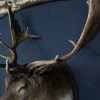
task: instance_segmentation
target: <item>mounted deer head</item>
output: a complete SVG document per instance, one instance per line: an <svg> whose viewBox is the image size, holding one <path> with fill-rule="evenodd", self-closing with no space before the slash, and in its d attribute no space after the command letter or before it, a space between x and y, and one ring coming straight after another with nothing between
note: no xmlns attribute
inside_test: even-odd
<svg viewBox="0 0 100 100"><path fill-rule="evenodd" d="M73 44L74 48L72 51L62 57L56 56L55 59L50 60L36 61L29 64L21 65L17 64L17 54L16 49L19 44L23 41L29 38L38 39L40 38L37 36L22 34L21 35L22 31L21 32L20 27L14 17L14 13L13 15L11 11L11 7L8 2L7 4L6 4L8 8L8 14L10 22L11 31L12 39L12 47L10 47L1 41L0 44L1 44L11 52L11 56L9 57L5 57L4 55L0 54L1 57L5 59L6 59L6 65L7 75L5 80L6 86L6 90L4 96L2 96L0 100L79 100L78 91L77 85L75 81L74 76L68 65L64 63L64 62L68 60L76 54L87 44L92 40L98 31L100 26L100 9L99 11L100 0L89 0L88 2L89 8L89 12L87 20L85 26L77 43L76 44L72 41L69 41ZM20 35L16 35L19 33L20 33Z"/></svg>

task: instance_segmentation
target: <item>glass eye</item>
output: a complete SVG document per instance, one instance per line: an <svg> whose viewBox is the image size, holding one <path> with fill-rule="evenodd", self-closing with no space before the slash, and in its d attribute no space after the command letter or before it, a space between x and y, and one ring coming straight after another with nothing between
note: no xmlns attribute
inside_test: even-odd
<svg viewBox="0 0 100 100"><path fill-rule="evenodd" d="M26 89L28 88L28 84L24 84L26 85L21 86L19 90L18 91L19 94L24 94Z"/></svg>

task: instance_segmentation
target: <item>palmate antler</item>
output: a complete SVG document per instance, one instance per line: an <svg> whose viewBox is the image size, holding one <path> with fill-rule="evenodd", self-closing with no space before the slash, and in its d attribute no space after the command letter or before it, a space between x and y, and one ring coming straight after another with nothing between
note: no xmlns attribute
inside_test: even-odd
<svg viewBox="0 0 100 100"><path fill-rule="evenodd" d="M12 39L12 46L11 47L7 45L3 42L2 41L1 39L0 44L10 51L11 55L10 57L7 57L2 54L0 54L0 58L1 56L2 58L7 60L8 58L9 63L12 64L17 64L17 54L16 49L20 43L22 43L24 40L32 38L33 39L40 39L40 37L32 35L28 35L26 30L26 33L22 32L19 25L17 20L15 19L14 15L11 11L11 3L7 2L6 1L6 5L8 9L8 13L10 26Z"/></svg>

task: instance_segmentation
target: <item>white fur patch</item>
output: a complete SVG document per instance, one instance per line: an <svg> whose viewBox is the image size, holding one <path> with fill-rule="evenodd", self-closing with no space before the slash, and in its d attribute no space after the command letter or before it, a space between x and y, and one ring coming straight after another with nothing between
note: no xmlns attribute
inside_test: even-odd
<svg viewBox="0 0 100 100"><path fill-rule="evenodd" d="M64 97L59 99L60 100L73 100L73 93L72 92L68 94Z"/></svg>

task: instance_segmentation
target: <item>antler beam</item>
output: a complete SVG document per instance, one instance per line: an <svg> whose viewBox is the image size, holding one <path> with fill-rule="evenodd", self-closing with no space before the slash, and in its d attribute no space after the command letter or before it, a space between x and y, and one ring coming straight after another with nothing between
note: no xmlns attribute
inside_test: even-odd
<svg viewBox="0 0 100 100"><path fill-rule="evenodd" d="M0 58L1 57L4 59L9 59L9 63L12 64L17 64L17 54L16 49L20 43L21 43L25 40L28 39L32 39L30 38L35 39L40 39L40 37L38 36L32 35L28 35L26 30L26 33L22 32L19 25L17 20L15 19L14 15L11 11L11 3L7 2L6 1L6 6L8 10L9 21L10 25L11 32L12 42L12 46L10 47L4 43L5 42L0 41L0 44L10 51L11 55L10 57L7 57L2 54L0 54Z"/></svg>
<svg viewBox="0 0 100 100"><path fill-rule="evenodd" d="M65 0L13 0L13 3L12 0L10 0L12 3L12 12L14 12L18 11L22 9L24 9L28 7L30 7L34 5L44 4L45 3L57 1L67 1ZM2 17L6 15L7 15L8 12L5 4L5 1L0 1L0 17Z"/></svg>
<svg viewBox="0 0 100 100"><path fill-rule="evenodd" d="M98 32L100 28L100 0L88 0L89 11L87 20L84 28L78 41L75 45L75 43L71 41L71 42L74 46L74 49L66 55L62 56L63 57L58 57L58 59L56 59L63 62L66 61L72 57L77 54L78 50L79 51L93 39L94 39L94 38Z"/></svg>

